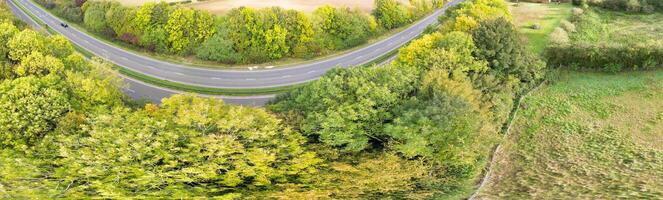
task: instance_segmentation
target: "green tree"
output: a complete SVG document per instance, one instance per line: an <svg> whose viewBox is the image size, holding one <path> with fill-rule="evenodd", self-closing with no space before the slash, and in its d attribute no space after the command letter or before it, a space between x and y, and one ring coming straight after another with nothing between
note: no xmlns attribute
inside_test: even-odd
<svg viewBox="0 0 663 200"><path fill-rule="evenodd" d="M89 118L85 136L63 135L58 141L60 158L57 162L60 167L54 176L66 180L89 180L74 182L66 195L72 197L83 197L89 194L106 197L129 196L139 196L152 197L169 196L175 198L216 196L239 191L247 187L270 187L278 183L285 182L295 183L310 179L312 174L316 172L315 167L320 161L314 153L306 151L302 146L305 140L301 135L282 125L278 119L261 109L224 105L221 101L210 98L199 98L191 96L177 95L162 101L161 107L150 104L135 113L120 108L108 114Z"/></svg>
<svg viewBox="0 0 663 200"><path fill-rule="evenodd" d="M34 51L44 52L46 44L43 37L38 33L30 29L26 29L13 36L6 45L9 49L9 58L14 61L20 61L25 57L29 55Z"/></svg>
<svg viewBox="0 0 663 200"><path fill-rule="evenodd" d="M264 44L267 52L268 52L270 58L274 59L278 59L286 55L289 51L290 47L286 43L286 37L288 33L285 29L278 25L274 25L273 29L267 30L265 33L265 39L266 43Z"/></svg>
<svg viewBox="0 0 663 200"><path fill-rule="evenodd" d="M19 31L13 24L7 22L4 22L0 23L0 61L8 59L7 58L8 54L10 50L8 46L8 43L13 36L17 34Z"/></svg>
<svg viewBox="0 0 663 200"><path fill-rule="evenodd" d="M396 28L402 26L411 21L411 14L408 9L404 7L401 3L395 0L375 0L375 7L373 11L373 14L377 19L380 25L387 29L391 29Z"/></svg>
<svg viewBox="0 0 663 200"><path fill-rule="evenodd" d="M373 18L357 10L343 9L339 9L329 6L324 6L315 10L314 13L317 19L317 31L320 35L316 36L321 43L328 48L333 49L341 49L356 45L365 42L370 35L372 35L375 30L377 25Z"/></svg>
<svg viewBox="0 0 663 200"><path fill-rule="evenodd" d="M487 67L485 62L474 58L473 55L477 50L471 35L462 32L441 33L437 32L425 36L420 39L414 41L409 45L400 50L398 60L398 64L416 67L420 72L424 73L430 70L444 70L455 73L467 75L471 73L477 73L486 71Z"/></svg>
<svg viewBox="0 0 663 200"><path fill-rule="evenodd" d="M125 85L123 81L112 68L111 64L104 61L98 58L95 58L84 66L74 72L68 73L66 81L71 89L71 94L74 100L77 110L81 110L86 112L93 113L102 111L107 113L110 109L123 106L123 94L121 90ZM68 60L77 60L77 57L73 57Z"/></svg>
<svg viewBox="0 0 663 200"><path fill-rule="evenodd" d="M14 70L15 74L19 76L28 76L32 75L37 76L44 76L50 74L64 74L64 64L58 59L52 56L48 55L43 55L41 52L35 51L29 55L22 60L20 64Z"/></svg>
<svg viewBox="0 0 663 200"><path fill-rule="evenodd" d="M55 127L58 119L70 110L70 98L66 87L57 75L50 75L40 78L32 76L18 78L13 80L3 81L0 85L0 141L3 145L7 145L22 150L26 150L32 145L40 141L41 138Z"/></svg>
<svg viewBox="0 0 663 200"><path fill-rule="evenodd" d="M474 55L479 59L487 61L491 72L505 84L518 83L532 83L542 78L542 69L545 65L528 51L522 43L520 39L519 34L513 24L504 18L497 18L497 19L482 21L478 27L472 32L472 36L478 48Z"/></svg>
<svg viewBox="0 0 663 200"><path fill-rule="evenodd" d="M154 27L145 33L140 39L140 44L145 47L153 51L159 52L160 53L164 53L168 52L168 33L164 28L160 27Z"/></svg>
<svg viewBox="0 0 663 200"><path fill-rule="evenodd" d="M379 68L333 69L319 80L280 98L275 105L269 107L276 112L295 115L290 117L298 120L293 120L300 128L304 134L316 136L322 142L328 145L338 147L348 151L359 151L369 148L370 142L386 143L388 139L384 136L382 128L385 122L393 119L392 109L398 105L414 90L413 86L417 75L399 67L389 66Z"/></svg>
<svg viewBox="0 0 663 200"><path fill-rule="evenodd" d="M139 20L137 18L136 10L131 8L124 7L124 6L118 3L112 3L106 13L105 18L109 27L111 28L116 35L120 36L124 34L129 33L137 36L137 34L142 33L136 30L131 24L135 24L135 20Z"/></svg>
<svg viewBox="0 0 663 200"><path fill-rule="evenodd" d="M148 33L148 30L153 27L152 20L154 10L156 6L156 4L151 2L148 2L139 7L136 12L134 18L133 16L132 25L133 27L139 35L142 35Z"/></svg>
<svg viewBox="0 0 663 200"><path fill-rule="evenodd" d="M225 63L235 63L239 61L238 59L240 55L234 50L233 42L226 38L228 34L226 30L219 32L206 41L199 47L196 50L196 56L201 59L217 61Z"/></svg>
<svg viewBox="0 0 663 200"><path fill-rule="evenodd" d="M502 17L508 20L511 20L511 14L506 3L502 0L469 0L463 2L456 6L448 10L446 14L439 18L441 24L442 24L441 29L446 32L457 31L469 32L475 29L481 21L499 18Z"/></svg>
<svg viewBox="0 0 663 200"><path fill-rule="evenodd" d="M430 161L444 171L431 172L441 174L451 183L453 179L462 180L473 177L481 170L479 162L481 154L487 149L485 144L481 144L486 138L479 139L481 134L481 120L472 110L470 105L462 99L453 96L439 95L427 100L414 100L405 104L397 110L398 116L392 124L385 125L385 133L396 140L394 148L408 158L421 157Z"/></svg>
<svg viewBox="0 0 663 200"><path fill-rule="evenodd" d="M44 52L59 58L64 58L68 56L74 52L74 48L72 44L65 37L61 35L53 35L46 38L46 48L47 52Z"/></svg>
<svg viewBox="0 0 663 200"><path fill-rule="evenodd" d="M184 8L177 8L169 15L169 19L166 26L164 27L168 35L169 48L170 52L181 55L186 54L191 46L192 42L192 33L194 26L194 11L190 9Z"/></svg>
<svg viewBox="0 0 663 200"><path fill-rule="evenodd" d="M216 30L217 29L213 28L214 24L214 18L210 13L196 10L194 14L195 14L195 26L194 39L193 43L198 44L200 44L204 42L214 34Z"/></svg>
<svg viewBox="0 0 663 200"><path fill-rule="evenodd" d="M89 1L85 3L83 8L84 12L84 16L83 21L86 26L93 31L106 34L109 33L110 28L108 23L106 19L106 13L108 9L109 11L110 6L110 2L105 2Z"/></svg>

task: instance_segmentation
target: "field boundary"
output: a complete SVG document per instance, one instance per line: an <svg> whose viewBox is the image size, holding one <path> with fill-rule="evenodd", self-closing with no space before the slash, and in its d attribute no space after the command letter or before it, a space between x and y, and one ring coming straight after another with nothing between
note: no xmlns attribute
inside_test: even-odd
<svg viewBox="0 0 663 200"><path fill-rule="evenodd" d="M524 94L519 96L515 101L514 107L503 127L500 132L501 135L503 135L502 138L507 139L509 135L513 122L516 118L517 114L520 109L522 102L534 92L538 91L542 86L547 84L549 81L545 80ZM467 200L475 200L486 184L492 179L493 167L496 163L496 155L501 152L502 148L502 144L500 143L494 147L491 153L490 157L490 161L484 170L484 173L478 188L474 192Z"/></svg>

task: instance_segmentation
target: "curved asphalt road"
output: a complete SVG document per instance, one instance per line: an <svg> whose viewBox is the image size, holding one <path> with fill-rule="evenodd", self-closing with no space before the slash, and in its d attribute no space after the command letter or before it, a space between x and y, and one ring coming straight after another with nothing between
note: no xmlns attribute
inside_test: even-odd
<svg viewBox="0 0 663 200"><path fill-rule="evenodd" d="M457 4L463 0L455 0L447 4L444 8L437 11L404 30L384 40L358 50L339 56L318 62L302 64L294 66L286 66L274 69L234 70L218 70L197 68L170 63L135 54L99 40L73 27L64 28L59 25L62 21L28 0L17 0L22 6L49 26L76 44L98 56L106 59L122 67L157 78L185 84L216 88L265 88L283 86L306 82L317 79L330 69L336 67L349 67L367 63L393 50L397 49L420 34L427 26L436 22L438 17L449 7ZM145 84L136 80L127 79L131 87L126 90L133 97L146 97L151 100L157 100L170 94L180 92ZM246 97L222 97L226 102L250 105L261 105L273 97L273 95ZM18 9L22 18L27 21L33 21ZM8 0L10 6L13 6L11 0Z"/></svg>

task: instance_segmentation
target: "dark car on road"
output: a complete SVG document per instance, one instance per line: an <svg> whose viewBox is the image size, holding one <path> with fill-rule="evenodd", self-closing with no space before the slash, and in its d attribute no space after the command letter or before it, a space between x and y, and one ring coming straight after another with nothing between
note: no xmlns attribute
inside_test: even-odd
<svg viewBox="0 0 663 200"><path fill-rule="evenodd" d="M61 23L60 25L65 28L68 28L69 26L69 25L65 23Z"/></svg>

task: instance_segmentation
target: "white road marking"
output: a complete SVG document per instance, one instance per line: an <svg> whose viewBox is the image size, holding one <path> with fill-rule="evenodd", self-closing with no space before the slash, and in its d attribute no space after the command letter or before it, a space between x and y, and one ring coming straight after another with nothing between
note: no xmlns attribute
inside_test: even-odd
<svg viewBox="0 0 663 200"><path fill-rule="evenodd" d="M217 80L222 80L222 78L214 77L213 77L210 79Z"/></svg>
<svg viewBox="0 0 663 200"><path fill-rule="evenodd" d="M130 89L125 89L128 91L132 93L135 93L137 91Z"/></svg>
<svg viewBox="0 0 663 200"><path fill-rule="evenodd" d="M184 74L183 73L175 72L175 74L182 76L184 76Z"/></svg>
<svg viewBox="0 0 663 200"><path fill-rule="evenodd" d="M250 78L245 79L248 81L255 81L257 79Z"/></svg>
<svg viewBox="0 0 663 200"><path fill-rule="evenodd" d="M362 56L358 56L352 60L356 60L355 61L360 59L364 57Z"/></svg>
<svg viewBox="0 0 663 200"><path fill-rule="evenodd" d="M306 73L312 74L310 73L315 73L317 71L313 70Z"/></svg>
<svg viewBox="0 0 663 200"><path fill-rule="evenodd" d="M284 75L286 76L282 76L282 78L288 78L293 76L290 75Z"/></svg>
<svg viewBox="0 0 663 200"><path fill-rule="evenodd" d="M125 57L121 57L122 59L128 61L129 59Z"/></svg>

